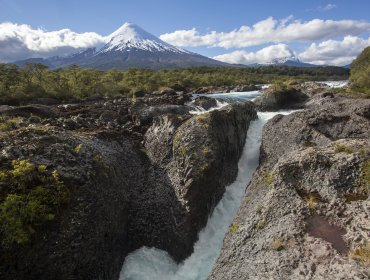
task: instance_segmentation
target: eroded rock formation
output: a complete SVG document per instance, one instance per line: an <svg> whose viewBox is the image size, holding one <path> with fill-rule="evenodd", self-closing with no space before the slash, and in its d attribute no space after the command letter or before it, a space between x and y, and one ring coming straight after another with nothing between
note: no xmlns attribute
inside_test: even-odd
<svg viewBox="0 0 370 280"><path fill-rule="evenodd" d="M268 122L264 129L261 151L261 164L248 187L245 197L225 239L221 253L208 280L222 279L367 279L370 275L368 254L369 250L370 210L369 170L370 166L370 100L330 99L319 106L285 116L278 115Z"/></svg>

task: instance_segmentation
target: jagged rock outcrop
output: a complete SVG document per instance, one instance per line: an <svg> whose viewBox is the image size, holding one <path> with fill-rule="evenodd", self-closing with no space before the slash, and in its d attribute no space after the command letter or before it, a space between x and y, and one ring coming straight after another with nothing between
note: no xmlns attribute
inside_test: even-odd
<svg viewBox="0 0 370 280"><path fill-rule="evenodd" d="M370 136L370 101L346 99L328 103L286 116L279 115L268 122L264 129L261 150L261 163L252 180L236 216L225 239L221 253L208 280L227 279L368 279L370 275L369 265L370 193L369 187L370 147L368 140Z"/></svg>
<svg viewBox="0 0 370 280"><path fill-rule="evenodd" d="M217 102L216 99L207 97L205 96L198 96L194 101L193 105L198 106L206 110L208 110L213 107L215 107L217 106Z"/></svg>
<svg viewBox="0 0 370 280"><path fill-rule="evenodd" d="M304 104L307 100L308 96L301 91L299 87L290 86L282 85L273 85L262 91L262 95L256 98L254 101L259 111L277 111L281 109L296 109L303 108Z"/></svg>
<svg viewBox="0 0 370 280"><path fill-rule="evenodd" d="M190 117L171 115L163 115L156 119L145 135L145 147L148 155L152 162L157 165L166 173L178 200L184 210L181 216L174 216L178 230L184 235L183 240L189 240L188 244L193 244L197 237L197 232L204 227L211 212L223 195L226 185L230 184L236 177L238 160L241 155L250 122L257 117L252 101L230 105L220 110ZM169 247L165 249L178 259L180 251ZM187 249L192 250L192 246ZM136 235L140 235L139 231Z"/></svg>
<svg viewBox="0 0 370 280"><path fill-rule="evenodd" d="M130 252L142 246L152 246L168 251L178 262L191 254L199 230L204 226L211 211L222 195L225 185L233 180L237 171L236 167L242 149L249 124L257 115L252 103L236 104L217 112L196 116L188 115L189 109L184 105L162 104L144 97L136 100L118 99L87 101L83 103L54 106L29 105L24 107L1 107L0 144L2 151L0 155L0 233L2 240L0 248L0 279L117 279L125 256ZM188 169L190 163L194 168Z"/></svg>
<svg viewBox="0 0 370 280"><path fill-rule="evenodd" d="M68 200L55 210L52 221L34 223L26 217L32 213L32 219L37 219L51 205L48 196L40 200L30 200L35 193L35 189L15 190L5 185L1 185L2 214L11 215L10 209L5 208L4 200L13 194L19 197L28 196L23 202L29 205L22 211L35 211L9 217L18 217L20 225L10 228L2 224L2 230L7 229L8 232L2 232L2 237L12 234L26 233L28 243L21 240L7 244L2 243L0 250L0 279L113 279L117 277L125 255L128 251L128 225L130 194L130 188L141 180L142 165L140 157L131 144L125 139L113 133L80 135L54 128L30 127L1 135L0 144L2 152L0 160L2 173L13 160L27 160L31 165L44 166L51 171L55 170L59 175L68 194ZM11 223L10 219L1 221Z"/></svg>

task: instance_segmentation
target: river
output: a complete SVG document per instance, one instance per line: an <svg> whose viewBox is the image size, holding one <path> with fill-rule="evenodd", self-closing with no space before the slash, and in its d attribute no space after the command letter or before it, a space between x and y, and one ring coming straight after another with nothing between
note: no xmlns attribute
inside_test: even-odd
<svg viewBox="0 0 370 280"><path fill-rule="evenodd" d="M120 280L205 280L211 271L214 264L220 252L224 237L241 202L245 192L245 189L252 177L254 172L258 165L261 140L263 126L269 119L278 114L289 114L289 111L281 111L279 112L258 112L258 119L252 122L249 128L247 137L243 152L238 164L238 174L236 179L232 184L228 186L222 198L214 210L208 221L206 226L199 234L199 240L195 243L193 254L181 263L177 264L168 254L167 252L154 248L143 247L133 252L127 256L120 275ZM258 96L260 92L246 92L242 93L207 94L207 96L218 99L218 105L216 109L221 108L229 103L244 100L251 100ZM199 109L192 113L199 114L204 113L204 110Z"/></svg>

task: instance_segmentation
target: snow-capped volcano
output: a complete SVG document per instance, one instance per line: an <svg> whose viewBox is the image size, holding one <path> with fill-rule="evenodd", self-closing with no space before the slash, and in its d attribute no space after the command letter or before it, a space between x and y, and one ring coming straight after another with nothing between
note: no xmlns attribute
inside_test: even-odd
<svg viewBox="0 0 370 280"><path fill-rule="evenodd" d="M289 62L299 62L297 63L301 62L297 57L293 55L293 56L284 57L282 58L278 58L274 59L268 63L266 64L283 64Z"/></svg>
<svg viewBox="0 0 370 280"><path fill-rule="evenodd" d="M66 67L70 65L77 65L81 67L101 69L104 70L114 68L124 70L131 68L148 68L152 69L175 68L180 68L198 66L224 66L228 64L178 48L167 43L154 36L133 23L126 23L106 37L106 44L100 49L91 49L66 57L56 57L45 59L38 58L15 62L17 64L21 66L28 62L33 62L42 63L52 68L57 68Z"/></svg>
<svg viewBox="0 0 370 280"><path fill-rule="evenodd" d="M189 53L189 52L166 43L153 35L149 33L133 23L126 23L106 38L110 41L99 51L102 53L112 51L124 51L134 49L139 50L150 51L154 52L157 51L164 52L166 51L178 53Z"/></svg>

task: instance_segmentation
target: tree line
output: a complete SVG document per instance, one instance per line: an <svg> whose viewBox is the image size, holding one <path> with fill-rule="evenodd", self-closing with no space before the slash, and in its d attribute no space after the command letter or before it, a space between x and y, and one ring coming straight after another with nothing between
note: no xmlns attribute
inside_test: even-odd
<svg viewBox="0 0 370 280"><path fill-rule="evenodd" d="M177 69L156 71L147 69L131 69L126 71L114 70L103 71L94 69L86 69L73 66L61 69L53 70L42 64L32 63L26 65L22 68L12 64L0 64L0 103L14 105L26 103L39 98L51 98L59 100L82 99L94 96L125 96L129 97L138 92L148 93L165 88L189 89L207 86L223 86L272 83L279 81L296 80L304 81L313 80L337 80L348 79L350 70L338 67L317 67L307 68L280 66L248 67L197 67L186 69Z"/></svg>

